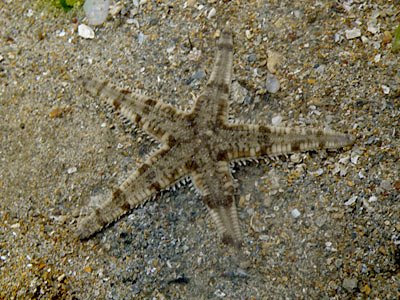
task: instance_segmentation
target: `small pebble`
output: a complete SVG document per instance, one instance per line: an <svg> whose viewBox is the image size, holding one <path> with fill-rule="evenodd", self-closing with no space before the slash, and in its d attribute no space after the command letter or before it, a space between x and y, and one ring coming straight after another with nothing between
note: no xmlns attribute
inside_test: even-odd
<svg viewBox="0 0 400 300"><path fill-rule="evenodd" d="M282 120L282 116L278 115L276 116L274 116L271 121L272 125L275 126L279 126L281 124Z"/></svg>
<svg viewBox="0 0 400 300"><path fill-rule="evenodd" d="M75 167L71 167L67 169L67 173L70 174L72 174L76 172L77 170L77 168Z"/></svg>
<svg viewBox="0 0 400 300"><path fill-rule="evenodd" d="M109 11L110 11L110 15L114 17L118 14L120 13L124 6L121 2L119 2L112 5L111 4Z"/></svg>
<svg viewBox="0 0 400 300"><path fill-rule="evenodd" d="M84 24L80 24L78 27L78 35L82 37L82 38L89 39L93 39L95 36L94 32L92 28Z"/></svg>
<svg viewBox="0 0 400 300"><path fill-rule="evenodd" d="M26 14L27 17L29 17L33 16L33 10L32 9L28 9L27 13Z"/></svg>
<svg viewBox="0 0 400 300"><path fill-rule="evenodd" d="M358 197L359 196L352 196L351 198L344 203L344 205L349 206L355 203Z"/></svg>
<svg viewBox="0 0 400 300"><path fill-rule="evenodd" d="M216 10L217 9L213 8L209 11L207 18L208 19L210 19L215 16L216 12Z"/></svg>
<svg viewBox="0 0 400 300"><path fill-rule="evenodd" d="M247 39L251 39L253 35L250 30L246 30L245 33Z"/></svg>
<svg viewBox="0 0 400 300"><path fill-rule="evenodd" d="M267 75L266 84L266 88L269 93L273 94L277 92L280 88L280 84L277 78L272 74L268 73Z"/></svg>
<svg viewBox="0 0 400 300"><path fill-rule="evenodd" d="M269 72L274 74L277 70L277 67L282 64L283 58L283 56L279 53L274 51L268 50L267 53L268 57L267 62L267 67Z"/></svg>
<svg viewBox="0 0 400 300"><path fill-rule="evenodd" d="M292 217L297 218L301 215L300 211L297 209L293 209L291 212Z"/></svg>
<svg viewBox="0 0 400 300"><path fill-rule="evenodd" d="M9 227L15 229L20 228L20 223L16 223L12 225Z"/></svg>
<svg viewBox="0 0 400 300"><path fill-rule="evenodd" d="M321 176L324 172L325 171L321 168L313 172L310 172L310 174L312 174L314 176Z"/></svg>
<svg viewBox="0 0 400 300"><path fill-rule="evenodd" d="M61 275L57 277L58 282L62 282L66 277L66 275L64 274Z"/></svg>
<svg viewBox="0 0 400 300"><path fill-rule="evenodd" d="M351 155L351 161L353 164L357 164L358 160L360 156L359 154L352 152Z"/></svg>
<svg viewBox="0 0 400 300"><path fill-rule="evenodd" d="M375 34L379 32L379 28L376 24L376 20L372 21L371 21L367 23L367 30L373 34Z"/></svg>
<svg viewBox="0 0 400 300"><path fill-rule="evenodd" d="M145 41L146 37L146 35L145 35L141 32L139 32L138 36L138 40L139 44L141 44Z"/></svg>
<svg viewBox="0 0 400 300"><path fill-rule="evenodd" d="M342 285L344 289L345 289L349 292L350 292L357 287L357 279L353 278L345 278Z"/></svg>
<svg viewBox="0 0 400 300"><path fill-rule="evenodd" d="M388 86L384 85L380 86L382 87L383 93L387 95L388 94L390 93L390 88Z"/></svg>
<svg viewBox="0 0 400 300"><path fill-rule="evenodd" d="M354 29L347 30L345 31L345 35L348 40L353 39L354 39L361 36L361 30L358 28L352 28Z"/></svg>

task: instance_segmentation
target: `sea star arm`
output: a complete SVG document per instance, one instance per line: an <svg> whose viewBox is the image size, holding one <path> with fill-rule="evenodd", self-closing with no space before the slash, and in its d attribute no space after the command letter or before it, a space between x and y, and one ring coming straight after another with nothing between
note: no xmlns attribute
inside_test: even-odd
<svg viewBox="0 0 400 300"><path fill-rule="evenodd" d="M219 121L226 119L228 111L228 101L232 78L233 50L233 44L232 33L228 27L223 30L219 39L217 42L217 49L215 57L215 60L211 74L206 87L196 100L193 110L194 114L202 118Z"/></svg>
<svg viewBox="0 0 400 300"><path fill-rule="evenodd" d="M279 127L262 125L246 124L228 124L221 133L221 140L226 141L220 144L220 156L228 160L246 158L257 157L271 155L271 156L291 153L322 149L332 149L341 148L354 143L354 137L348 134L344 134L331 130L315 129L296 127Z"/></svg>
<svg viewBox="0 0 400 300"><path fill-rule="evenodd" d="M228 162L222 161L217 161L214 166L207 165L206 167L192 173L193 182L196 188L200 191L202 198L208 209L211 217L216 226L219 233L222 239L223 243L235 246L240 248L241 242L241 236L234 195L233 179L229 170L229 166Z"/></svg>
<svg viewBox="0 0 400 300"><path fill-rule="evenodd" d="M152 155L130 176L123 182L101 206L97 208L89 215L81 220L78 225L77 236L81 239L86 239L118 219L129 211L139 206L163 189L171 185L189 173L188 169L183 162L179 163L183 154L175 146L176 141L170 136L166 135L163 140L163 146L156 153Z"/></svg>
<svg viewBox="0 0 400 300"><path fill-rule="evenodd" d="M179 127L179 120L183 120L185 113L172 106L161 101L155 100L147 96L136 93L125 91L124 92L113 89L106 81L103 82L90 79L83 79L84 86L87 91L94 96L103 98L108 105L118 113L147 132L159 139L167 132L175 132Z"/></svg>

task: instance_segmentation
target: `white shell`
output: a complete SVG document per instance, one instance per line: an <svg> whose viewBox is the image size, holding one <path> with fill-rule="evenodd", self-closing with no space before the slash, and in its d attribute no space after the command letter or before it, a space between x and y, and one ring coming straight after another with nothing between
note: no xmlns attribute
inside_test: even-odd
<svg viewBox="0 0 400 300"><path fill-rule="evenodd" d="M84 24L80 24L78 27L78 35L84 38L89 39L93 39L95 36L94 32L92 28Z"/></svg>
<svg viewBox="0 0 400 300"><path fill-rule="evenodd" d="M86 0L84 5L83 7L87 17L89 24L94 25L100 25L106 20L108 13L110 2L109 0Z"/></svg>

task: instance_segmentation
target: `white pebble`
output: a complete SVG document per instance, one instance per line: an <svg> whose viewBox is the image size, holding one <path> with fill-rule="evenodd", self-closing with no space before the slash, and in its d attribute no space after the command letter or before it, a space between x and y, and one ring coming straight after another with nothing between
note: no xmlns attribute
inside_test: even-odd
<svg viewBox="0 0 400 300"><path fill-rule="evenodd" d="M141 32L139 32L138 37L138 42L140 45L145 41L146 37L146 35L145 35Z"/></svg>
<svg viewBox="0 0 400 300"><path fill-rule="evenodd" d="M344 203L344 205L349 206L355 203L358 197L359 196L352 196L351 198Z"/></svg>
<svg viewBox="0 0 400 300"><path fill-rule="evenodd" d="M94 25L99 25L101 24L106 20L108 13L110 3L109 0L86 0L84 5L83 7L86 14L89 24Z"/></svg>
<svg viewBox="0 0 400 300"><path fill-rule="evenodd" d="M358 160L360 156L359 154L355 153L351 153L351 161L353 164L357 164Z"/></svg>
<svg viewBox="0 0 400 300"><path fill-rule="evenodd" d="M209 11L207 18L210 19L215 16L216 12L216 10L217 9L213 8Z"/></svg>
<svg viewBox="0 0 400 300"><path fill-rule="evenodd" d="M372 21L367 23L367 30L373 34L375 34L379 32L379 26L376 25L376 20Z"/></svg>
<svg viewBox="0 0 400 300"><path fill-rule="evenodd" d="M89 39L93 39L95 36L94 32L92 28L84 24L80 24L78 27L78 35L84 38Z"/></svg>
<svg viewBox="0 0 400 300"><path fill-rule="evenodd" d="M381 86L384 94L386 94L386 95L390 93L390 87L386 86L387 85L383 85Z"/></svg>
<svg viewBox="0 0 400 300"><path fill-rule="evenodd" d="M377 197L375 196L371 196L368 200L368 202L373 202L377 201Z"/></svg>
<svg viewBox="0 0 400 300"><path fill-rule="evenodd" d="M246 30L245 32L245 36L246 34L247 39L251 39L253 35L252 34L250 30Z"/></svg>
<svg viewBox="0 0 400 300"><path fill-rule="evenodd" d="M282 120L282 116L278 115L276 116L274 116L271 121L273 126L279 126L281 124Z"/></svg>
<svg viewBox="0 0 400 300"><path fill-rule="evenodd" d="M358 28L352 28L354 29L347 30L345 31L345 35L348 40L356 38L361 36L361 30Z"/></svg>
<svg viewBox="0 0 400 300"><path fill-rule="evenodd" d="M267 75L266 84L266 88L269 93L273 94L277 92L280 88L280 84L277 78L272 74L268 73Z"/></svg>
<svg viewBox="0 0 400 300"><path fill-rule="evenodd" d="M115 4L110 6L109 12L111 16L115 17L116 15L120 13L120 12L124 7L122 3L120 2L116 3Z"/></svg>
<svg viewBox="0 0 400 300"><path fill-rule="evenodd" d="M369 42L369 39L367 37L363 36L361 36L361 39L362 43L367 44L365 43Z"/></svg>
<svg viewBox="0 0 400 300"><path fill-rule="evenodd" d="M72 174L76 172L77 170L77 168L75 167L71 167L69 168L68 168L67 172L68 174Z"/></svg>
<svg viewBox="0 0 400 300"><path fill-rule="evenodd" d="M291 212L292 217L297 218L301 215L300 211L297 209L293 209Z"/></svg>
<svg viewBox="0 0 400 300"><path fill-rule="evenodd" d="M325 171L321 168L313 172L310 172L310 174L312 174L314 176L321 176L324 172Z"/></svg>

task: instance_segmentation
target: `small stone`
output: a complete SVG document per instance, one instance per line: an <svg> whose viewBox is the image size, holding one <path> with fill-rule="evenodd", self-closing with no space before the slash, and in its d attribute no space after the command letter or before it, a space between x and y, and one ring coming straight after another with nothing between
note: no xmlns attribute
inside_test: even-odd
<svg viewBox="0 0 400 300"><path fill-rule="evenodd" d="M297 218L301 215L300 211L297 209L293 209L291 212L292 217Z"/></svg>
<svg viewBox="0 0 400 300"><path fill-rule="evenodd" d="M66 277L66 276L67 275L63 274L59 276L58 275L57 280L58 282L62 282Z"/></svg>
<svg viewBox="0 0 400 300"><path fill-rule="evenodd" d="M248 90L242 86L236 81L235 80L232 84L231 93L232 100L239 103L243 103L243 102L245 98L248 93Z"/></svg>
<svg viewBox="0 0 400 300"><path fill-rule="evenodd" d="M390 181L386 180L382 180L380 186L382 188L387 191L391 190L392 189L392 185L391 185Z"/></svg>
<svg viewBox="0 0 400 300"><path fill-rule="evenodd" d="M274 51L268 50L267 53L268 57L267 62L267 67L270 73L276 73L277 69L278 66L282 64L283 58L283 56L279 53Z"/></svg>
<svg viewBox="0 0 400 300"><path fill-rule="evenodd" d="M215 16L216 12L216 10L217 9L213 8L209 11L207 18L208 19L210 19Z"/></svg>
<svg viewBox="0 0 400 300"><path fill-rule="evenodd" d="M391 42L392 40L392 36L390 32L389 31L385 31L383 35L382 43L383 42L385 44L387 44Z"/></svg>
<svg viewBox="0 0 400 300"><path fill-rule="evenodd" d="M354 152L352 152L351 155L351 161L353 164L357 164L358 160L360 156L360 155Z"/></svg>
<svg viewBox="0 0 400 300"><path fill-rule="evenodd" d="M141 32L139 32L138 37L138 41L140 45L145 41L146 37L146 35L145 35Z"/></svg>
<svg viewBox="0 0 400 300"><path fill-rule="evenodd" d="M191 77L191 80L195 81L196 80L200 80L204 78L205 78L206 74L205 71L200 69L201 70L196 71Z"/></svg>
<svg viewBox="0 0 400 300"><path fill-rule="evenodd" d="M353 278L345 278L343 281L343 285L342 283L343 288L347 290L349 292L353 292L351 291L357 287L357 279Z"/></svg>
<svg viewBox="0 0 400 300"><path fill-rule="evenodd" d="M277 78L272 74L268 73L267 75L266 86L267 91L272 94L276 93L280 88L280 84Z"/></svg>
<svg viewBox="0 0 400 300"><path fill-rule="evenodd" d="M245 33L247 39L251 39L253 35L250 30L246 30Z"/></svg>
<svg viewBox="0 0 400 300"><path fill-rule="evenodd" d="M375 196L371 196L368 200L368 202L372 203L370 202L376 202L377 201L377 197Z"/></svg>
<svg viewBox="0 0 400 300"><path fill-rule="evenodd" d="M84 24L80 24L78 27L78 35L82 37L82 38L89 39L93 39L95 36L94 32L92 28Z"/></svg>
<svg viewBox="0 0 400 300"><path fill-rule="evenodd" d="M279 126L281 124L282 120L282 116L278 115L277 115L273 117L271 121L272 125L275 126Z"/></svg>
<svg viewBox="0 0 400 300"><path fill-rule="evenodd" d="M366 44L369 40L367 37L363 36L361 36L361 39L362 43Z"/></svg>
<svg viewBox="0 0 400 300"><path fill-rule="evenodd" d="M61 108L57 107L55 108L49 113L49 117L52 119L59 118L62 116L63 112Z"/></svg>
<svg viewBox="0 0 400 300"><path fill-rule="evenodd" d="M321 168L313 172L310 172L310 174L312 174L314 176L321 176L324 172L325 171Z"/></svg>
<svg viewBox="0 0 400 300"><path fill-rule="evenodd" d="M20 223L14 223L16 224L12 224L10 227L10 228L15 229L21 228L20 227Z"/></svg>
<svg viewBox="0 0 400 300"><path fill-rule="evenodd" d="M76 172L77 170L77 168L75 167L71 167L67 169L67 173L70 174L72 174Z"/></svg>
<svg viewBox="0 0 400 300"><path fill-rule="evenodd" d="M384 94L388 95L390 92L390 87L386 86L387 85L383 85L381 86Z"/></svg>
<svg viewBox="0 0 400 300"><path fill-rule="evenodd" d="M110 6L109 12L110 10L110 15L114 17L118 14L119 14L122 9L123 9L124 5L122 4L122 0L121 2L115 3L114 5Z"/></svg>
<svg viewBox="0 0 400 300"><path fill-rule="evenodd" d="M375 34L379 32L379 26L377 26L375 20L374 21L368 22L367 25L367 30L373 34Z"/></svg>
<svg viewBox="0 0 400 300"><path fill-rule="evenodd" d="M322 227L326 222L327 219L326 216L322 215L324 216L321 216L317 218L316 217L315 223L318 227Z"/></svg>
<svg viewBox="0 0 400 300"><path fill-rule="evenodd" d="M33 16L33 10L32 9L28 9L27 13L26 14L27 17L29 17Z"/></svg>
<svg viewBox="0 0 400 300"><path fill-rule="evenodd" d="M358 197L359 196L352 196L351 198L344 203L344 205L349 206L355 203Z"/></svg>
<svg viewBox="0 0 400 300"><path fill-rule="evenodd" d="M361 292L362 292L368 296L371 292L371 289L367 283L362 289L361 287Z"/></svg>
<svg viewBox="0 0 400 300"><path fill-rule="evenodd" d="M86 266L82 269L87 273L91 273L92 272L92 268L90 266Z"/></svg>
<svg viewBox="0 0 400 300"><path fill-rule="evenodd" d="M335 33L334 36L334 41L337 43L341 42L343 39L342 35L338 34L340 33Z"/></svg>
<svg viewBox="0 0 400 300"><path fill-rule="evenodd" d="M352 28L354 29L347 30L345 31L345 35L348 40L353 39L354 39L361 36L361 30L358 28Z"/></svg>

